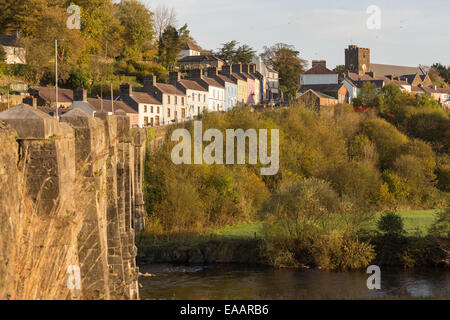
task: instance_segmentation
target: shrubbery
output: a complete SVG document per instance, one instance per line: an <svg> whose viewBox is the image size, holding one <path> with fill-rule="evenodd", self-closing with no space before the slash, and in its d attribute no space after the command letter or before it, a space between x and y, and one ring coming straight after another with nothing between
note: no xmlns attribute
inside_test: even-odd
<svg viewBox="0 0 450 320"><path fill-rule="evenodd" d="M147 161L145 190L150 233L204 232L210 228L261 219L265 221L266 254L271 264L281 266L311 265L326 269L349 269L363 267L375 256L367 238L361 239L359 235L373 212L403 208L444 208L448 206L448 158L436 152L433 142L408 137L387 121L368 113L361 114L343 107L330 119L325 119L300 105L294 105L289 108L254 113L248 108L236 108L225 114L205 114L202 118L203 129L216 128L223 132L227 129L248 128L280 129L280 167L278 175L261 177L258 166L242 165L183 165L177 166L172 163L170 156L173 143L168 141L150 155ZM417 256L410 251L408 259L395 257L391 253L387 239L395 236L378 234L376 245L378 249L387 243L387 256L379 259L388 263L410 260ZM405 245L400 235L394 243Z"/></svg>

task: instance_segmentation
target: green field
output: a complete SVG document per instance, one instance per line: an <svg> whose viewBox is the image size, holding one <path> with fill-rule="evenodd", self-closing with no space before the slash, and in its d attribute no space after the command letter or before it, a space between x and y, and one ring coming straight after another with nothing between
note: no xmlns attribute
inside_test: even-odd
<svg viewBox="0 0 450 320"><path fill-rule="evenodd" d="M434 221L436 217L436 213L440 210L412 210L408 211L400 211L396 212L403 218L404 223L404 227L408 235L415 235L419 230L421 235L426 235L427 231ZM256 223L252 223L242 224L221 228L214 231L214 233L220 237L227 238L262 238L263 234L263 222L258 222ZM376 228L376 222L382 213L378 213L373 222L372 228Z"/></svg>

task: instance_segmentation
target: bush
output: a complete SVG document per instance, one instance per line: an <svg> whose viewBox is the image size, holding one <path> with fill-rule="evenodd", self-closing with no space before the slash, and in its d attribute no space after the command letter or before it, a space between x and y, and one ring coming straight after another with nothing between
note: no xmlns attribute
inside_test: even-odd
<svg viewBox="0 0 450 320"><path fill-rule="evenodd" d="M360 242L356 235L361 218L354 212L351 204L340 199L337 193L332 190L328 183L317 179L311 178L286 187L272 195L263 206L262 213L266 219L264 228L266 255L269 263L279 266L281 260L284 267L288 261L290 266L301 265L307 265L330 270L340 269L341 270L365 267L373 257L373 252L370 245Z"/></svg>
<svg viewBox="0 0 450 320"><path fill-rule="evenodd" d="M405 233L403 220L402 219L399 215L394 212L385 212L378 221L377 223L377 227L380 232L385 235L400 236L404 234Z"/></svg>
<svg viewBox="0 0 450 320"><path fill-rule="evenodd" d="M391 124L381 119L371 119L362 123L362 130L376 145L380 160L380 165L383 170L392 166L395 160L401 152L401 148L408 142L408 138L400 132Z"/></svg>

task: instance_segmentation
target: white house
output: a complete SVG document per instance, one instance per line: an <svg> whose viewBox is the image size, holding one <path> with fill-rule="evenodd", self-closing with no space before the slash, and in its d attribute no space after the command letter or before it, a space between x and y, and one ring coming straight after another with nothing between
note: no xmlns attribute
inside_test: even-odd
<svg viewBox="0 0 450 320"><path fill-rule="evenodd" d="M237 105L238 101L238 89L237 80L224 74L219 74L217 68L213 67L209 67L207 71L208 73L208 77L212 78L215 80L225 88L225 112L230 110Z"/></svg>
<svg viewBox="0 0 450 320"><path fill-rule="evenodd" d="M0 35L0 46L2 46L6 54L6 64L26 64L26 54L25 50L19 43L20 37L20 33L16 30L12 36L6 35Z"/></svg>
<svg viewBox="0 0 450 320"><path fill-rule="evenodd" d="M179 72L170 72L170 83L186 94L187 100L187 120L191 120L203 113L205 111L209 109L209 94L208 90L202 86L197 82L192 80L182 79Z"/></svg>
<svg viewBox="0 0 450 320"><path fill-rule="evenodd" d="M182 48L182 49L178 55L178 60L182 59L186 57L193 56L200 56L201 54L201 49L196 45L192 43L186 43Z"/></svg>
<svg viewBox="0 0 450 320"><path fill-rule="evenodd" d="M300 76L300 84L303 85L329 84L338 84L338 74L326 68L326 60L312 60L312 68L310 69Z"/></svg>
<svg viewBox="0 0 450 320"><path fill-rule="evenodd" d="M156 99L149 94L145 92L133 92L132 86L129 84L122 84L120 87L120 100L135 110L136 110L139 116L138 125L141 128L159 126L163 117L163 112L164 112L162 104Z"/></svg>
<svg viewBox="0 0 450 320"><path fill-rule="evenodd" d="M199 69L191 70L191 78L203 87L208 90L209 94L209 106L208 110L212 112L217 111L215 112L225 111L225 87L213 78L204 76L203 74L203 70Z"/></svg>
<svg viewBox="0 0 450 320"><path fill-rule="evenodd" d="M256 70L265 78L266 86L265 90L266 94L266 99L269 100L276 98L279 94L279 79L278 72L266 65L264 63L260 55L253 58L252 63L256 65Z"/></svg>

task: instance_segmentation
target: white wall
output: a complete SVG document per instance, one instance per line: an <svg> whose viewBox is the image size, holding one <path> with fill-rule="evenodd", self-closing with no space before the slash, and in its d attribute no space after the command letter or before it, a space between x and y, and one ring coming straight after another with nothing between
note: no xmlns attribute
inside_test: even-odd
<svg viewBox="0 0 450 320"><path fill-rule="evenodd" d="M188 114L191 119L195 116L197 116L202 113L209 108L209 92L204 91L200 91L187 89L186 91L187 97L187 104ZM199 97L200 94L200 99Z"/></svg>
<svg viewBox="0 0 450 320"><path fill-rule="evenodd" d="M223 88L216 87L212 86L209 86L209 111L225 111L225 89Z"/></svg>

